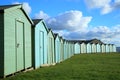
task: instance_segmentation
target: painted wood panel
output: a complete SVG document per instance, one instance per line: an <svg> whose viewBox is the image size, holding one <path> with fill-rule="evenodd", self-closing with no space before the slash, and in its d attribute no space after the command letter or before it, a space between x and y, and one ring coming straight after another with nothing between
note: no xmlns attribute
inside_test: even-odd
<svg viewBox="0 0 120 80"><path fill-rule="evenodd" d="M5 62L2 62L3 67L1 68L0 69L4 70L1 76L5 76L10 74L13 73L14 73L20 70L24 70L24 69L32 67L32 60L31 43L32 43L31 38L31 25L33 24L31 20L22 8L22 5L18 5L12 6L11 7L10 4L8 9L6 5L5 7L7 8L3 9L4 15L2 12L3 16L4 19L3 20L4 25L2 27L4 28L3 32L4 30L4 38L1 39L4 40L4 52L2 53L4 58L3 57L4 61ZM22 27L18 29L17 29L18 27ZM1 70L0 70L0 74L1 74ZM12 67L11 69L9 68ZM2 22L1 20L0 22ZM19 24L18 22L19 20ZM18 42L20 43L17 43Z"/></svg>
<svg viewBox="0 0 120 80"><path fill-rule="evenodd" d="M116 47L113 43L113 52L116 52Z"/></svg>
<svg viewBox="0 0 120 80"><path fill-rule="evenodd" d="M74 56L75 50L74 46L74 42L72 42L72 56Z"/></svg>
<svg viewBox="0 0 120 80"><path fill-rule="evenodd" d="M48 59L48 64L51 65L55 63L54 58L55 60L54 47L54 35L51 29L49 29L48 36L48 57L47 55Z"/></svg>
<svg viewBox="0 0 120 80"><path fill-rule="evenodd" d="M69 58L69 44L68 40L66 40L66 44L67 50L67 58Z"/></svg>
<svg viewBox="0 0 120 80"><path fill-rule="evenodd" d="M75 54L80 54L80 44L79 43L75 43Z"/></svg>
<svg viewBox="0 0 120 80"><path fill-rule="evenodd" d="M99 53L101 52L101 46L98 42L98 44L96 44L96 52Z"/></svg>
<svg viewBox="0 0 120 80"><path fill-rule="evenodd" d="M86 53L86 44L85 43L81 43L80 46L81 53Z"/></svg>
<svg viewBox="0 0 120 80"><path fill-rule="evenodd" d="M105 52L108 53L109 53L109 48L108 44L105 44Z"/></svg>
<svg viewBox="0 0 120 80"><path fill-rule="evenodd" d="M67 59L67 42L64 38L64 60Z"/></svg>
<svg viewBox="0 0 120 80"><path fill-rule="evenodd" d="M92 53L96 53L96 46L93 42L91 45L92 49Z"/></svg>
<svg viewBox="0 0 120 80"><path fill-rule="evenodd" d="M70 52L71 54L70 49L70 42L68 40L68 57L69 59L71 55Z"/></svg>
<svg viewBox="0 0 120 80"><path fill-rule="evenodd" d="M60 35L60 52L61 50L60 55L60 61L63 61L64 59L64 48L63 39Z"/></svg>
<svg viewBox="0 0 120 80"><path fill-rule="evenodd" d="M33 27L33 39L36 39L32 41L34 41L33 44L34 45L33 48L34 49L33 56L33 64L34 68L39 68L39 67L47 64L47 37L48 29L44 21L45 20L39 19L33 19L33 21L35 25Z"/></svg>
<svg viewBox="0 0 120 80"><path fill-rule="evenodd" d="M101 53L105 53L105 44L101 44Z"/></svg>
<svg viewBox="0 0 120 80"><path fill-rule="evenodd" d="M91 53L92 52L92 48L90 43L87 43L86 46L86 51L87 53Z"/></svg>
<svg viewBox="0 0 120 80"><path fill-rule="evenodd" d="M60 38L58 34L54 34L54 37L55 41L54 39L55 43L55 62L58 63L60 62Z"/></svg>
<svg viewBox="0 0 120 80"><path fill-rule="evenodd" d="M16 71L19 71L24 69L25 63L25 58L24 60L25 55L23 49L24 51L24 45L23 40L24 42L24 36L23 38L24 34L23 36L24 32L23 34L24 30L23 31L24 27L24 26L22 22L16 21L16 61L15 59L16 63Z"/></svg>

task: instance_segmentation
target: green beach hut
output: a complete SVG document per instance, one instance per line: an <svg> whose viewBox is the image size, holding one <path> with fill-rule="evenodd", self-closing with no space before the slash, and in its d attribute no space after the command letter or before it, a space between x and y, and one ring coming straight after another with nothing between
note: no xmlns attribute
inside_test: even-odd
<svg viewBox="0 0 120 80"><path fill-rule="evenodd" d="M0 38L0 48L1 46L0 55L0 75L1 77L5 77L6 76L17 72L23 70L27 69L32 67L32 39L31 35L33 22L32 21L26 13L23 8L21 4L18 4L14 5L8 5L0 6Z"/></svg>
<svg viewBox="0 0 120 80"><path fill-rule="evenodd" d="M48 57L47 62L48 60L48 65L52 65L55 64L55 59L54 46L54 35L51 28L50 30L49 28L48 37L48 51L47 49L48 53L47 51L48 54L47 59Z"/></svg>

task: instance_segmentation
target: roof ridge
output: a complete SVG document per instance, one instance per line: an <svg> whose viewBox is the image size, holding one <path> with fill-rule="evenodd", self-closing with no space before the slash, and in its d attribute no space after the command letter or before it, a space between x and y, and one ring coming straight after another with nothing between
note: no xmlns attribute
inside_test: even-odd
<svg viewBox="0 0 120 80"><path fill-rule="evenodd" d="M3 10L9 8L16 6L23 5L21 4L14 4L10 5L0 5L0 10Z"/></svg>

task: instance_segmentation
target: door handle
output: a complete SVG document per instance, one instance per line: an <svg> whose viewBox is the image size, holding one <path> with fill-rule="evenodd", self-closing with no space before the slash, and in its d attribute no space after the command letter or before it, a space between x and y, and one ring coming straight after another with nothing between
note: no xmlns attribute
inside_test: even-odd
<svg viewBox="0 0 120 80"><path fill-rule="evenodd" d="M16 46L18 48L20 44L18 42Z"/></svg>

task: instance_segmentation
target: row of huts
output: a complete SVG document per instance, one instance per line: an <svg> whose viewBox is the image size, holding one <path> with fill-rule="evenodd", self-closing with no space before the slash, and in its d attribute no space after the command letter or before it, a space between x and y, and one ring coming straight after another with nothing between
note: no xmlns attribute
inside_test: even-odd
<svg viewBox="0 0 120 80"><path fill-rule="evenodd" d="M75 54L86 53L105 53L116 52L116 46L113 44L106 44L97 39L93 39L91 40L72 40L73 43L74 41L75 47L74 45L75 50Z"/></svg>
<svg viewBox="0 0 120 80"><path fill-rule="evenodd" d="M26 70L27 69L32 68L36 69L42 66L54 65L55 64L65 60L69 58L75 54L78 53L95 53L95 51L100 50L99 52L103 51L101 49L97 49L102 46L108 45L106 44L96 44L88 43L86 44L85 42L66 40L62 38L63 37L58 35L60 34L53 33L53 32L50 28L49 30L47 26L44 21L45 20L39 19L34 19L32 20L26 13L22 7L22 5L21 4L18 4L14 5L8 5L0 6L0 49L0 75L1 77L5 77L8 75L13 74L17 72ZM109 46L109 52L114 52L113 47L115 45L111 45L112 47L112 49L110 48L110 43ZM88 52L88 45L91 45L90 49L89 50L91 51ZM105 46L104 50L105 48L104 52L107 50ZM100 46L98 47L95 48L95 45L96 46ZM94 45L94 47L92 46L93 45ZM92 50L95 49L94 51Z"/></svg>

